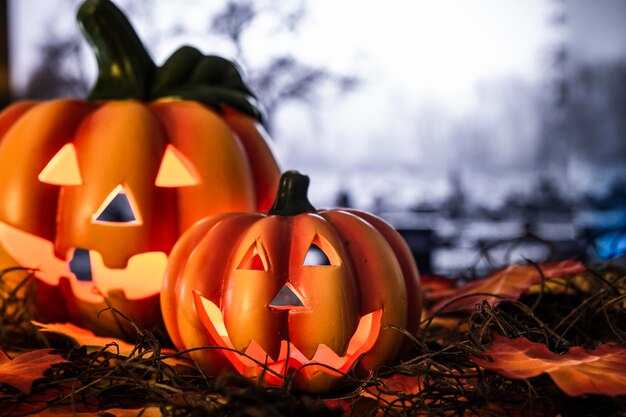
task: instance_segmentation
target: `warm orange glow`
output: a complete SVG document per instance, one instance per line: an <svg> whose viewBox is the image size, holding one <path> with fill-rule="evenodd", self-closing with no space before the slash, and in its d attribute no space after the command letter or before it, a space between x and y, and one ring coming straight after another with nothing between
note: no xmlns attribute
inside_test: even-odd
<svg viewBox="0 0 626 417"><path fill-rule="evenodd" d="M61 148L38 175L38 179L42 182L57 185L81 185L82 183L75 147L72 143L68 143Z"/></svg>
<svg viewBox="0 0 626 417"><path fill-rule="evenodd" d="M121 269L109 268L105 266L101 254L95 251L90 251L91 264L94 286L103 294L107 294L109 291L123 289L127 299L142 299L154 295L160 291L163 274L166 268L167 262L167 254L158 251L141 253L131 257L128 262L126 268Z"/></svg>
<svg viewBox="0 0 626 417"><path fill-rule="evenodd" d="M53 243L43 238L28 233L0 221L0 244L11 258L19 265L29 268L38 269L37 274L48 277L55 277L56 281L49 284L58 284L58 277L63 276L72 276L68 263L58 258L55 255Z"/></svg>
<svg viewBox="0 0 626 417"><path fill-rule="evenodd" d="M170 144L167 147L160 166L155 183L156 186L163 187L182 187L196 185L200 183L199 176L193 167L193 165L180 151Z"/></svg>
<svg viewBox="0 0 626 417"><path fill-rule="evenodd" d="M98 210L92 215L92 223L101 224L105 224L111 226L133 226L140 225L143 223L138 206L130 190L124 184L119 184L113 189L105 199ZM103 220L99 220L99 218L104 211L108 208L111 203L119 194L122 194L127 200L135 220L124 222L115 222Z"/></svg>
<svg viewBox="0 0 626 417"><path fill-rule="evenodd" d="M69 267L69 262L55 257L53 244L49 241L0 222L0 244L5 250L18 264L28 268L37 269L36 274L38 278L50 285L58 285L61 277L70 278L72 290L77 299L93 303L102 302L102 295L106 295L111 290L123 290L127 299L131 300L147 298L159 293L167 261L167 255L162 252L146 252L135 255L130 258L126 268L122 269L109 268L104 265L101 254L93 250L89 250L91 265L92 281L78 281ZM67 259L72 259L69 252Z"/></svg>
<svg viewBox="0 0 626 417"><path fill-rule="evenodd" d="M225 327L223 314L217 305L194 291L194 300L197 312L204 326L217 345L224 348L223 353L236 370L241 374L250 377L257 377L262 375L267 383L277 385L282 384L282 379L271 373L264 372L261 364L280 375L284 375L290 370L296 370L310 380L317 372L337 373L325 366L333 368L341 373L346 372L351 368L361 355L371 350L378 338L380 332L383 310L379 309L361 317L357 328L349 342L346 354L341 356L324 344L319 344L313 358L309 360L293 343L282 340L278 358L271 358L263 348L256 342L252 340L244 351L240 353L236 350Z"/></svg>
<svg viewBox="0 0 626 417"><path fill-rule="evenodd" d="M228 333L225 326L222 313L217 305L216 305L205 298L200 296L204 312L207 314L210 320L213 324L212 329L215 330L215 334L210 334L217 340L224 339L227 344L228 342L228 347L235 348L230 341Z"/></svg>

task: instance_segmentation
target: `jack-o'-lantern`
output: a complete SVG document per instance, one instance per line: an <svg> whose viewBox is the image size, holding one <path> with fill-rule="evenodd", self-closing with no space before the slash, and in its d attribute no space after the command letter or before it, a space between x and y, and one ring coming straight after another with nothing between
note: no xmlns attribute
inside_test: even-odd
<svg viewBox="0 0 626 417"><path fill-rule="evenodd" d="M178 236L196 221L210 214L236 210L249 211L269 209L281 173L269 148L255 102L233 63L219 57L205 56L191 47L180 48L160 69L155 66L125 16L108 0L87 0L79 10L78 19L98 59L99 78L88 100L67 99L13 104L0 115L0 247L19 265L36 269L39 315L46 320L74 321L101 334L120 335L120 322L112 314L96 317L108 302L143 327L160 317L158 296L169 253Z"/></svg>
<svg viewBox="0 0 626 417"><path fill-rule="evenodd" d="M162 312L168 333L178 349L193 349L189 355L209 372L216 373L230 369L252 378L262 378L267 384L281 384L289 375L298 389L321 392L333 389L348 371L364 372L397 360L407 346L408 337L392 325L416 334L420 320L421 296L417 268L406 243L394 229L380 218L359 211L342 209L316 210L307 199L308 177L292 171L283 174L275 203L268 214L234 213L211 216L197 223L184 234L172 250L161 295Z"/></svg>

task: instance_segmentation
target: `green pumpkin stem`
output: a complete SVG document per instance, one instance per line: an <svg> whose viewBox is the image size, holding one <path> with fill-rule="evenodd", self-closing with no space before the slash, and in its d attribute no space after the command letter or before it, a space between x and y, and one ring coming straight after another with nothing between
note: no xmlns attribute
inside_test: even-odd
<svg viewBox="0 0 626 417"><path fill-rule="evenodd" d="M309 202L307 194L310 181L308 176L301 174L296 171L288 171L283 173L280 180L278 192L272 207L269 211L269 215L277 215L288 216L295 215L307 212L316 211L315 207Z"/></svg>
<svg viewBox="0 0 626 417"><path fill-rule="evenodd" d="M98 66L99 73L97 81L89 96L90 99L99 100L136 98L143 101L149 97L153 77L156 70L156 66L128 20L120 10L109 0L86 0L79 9L77 15L78 24L85 37L94 50Z"/></svg>

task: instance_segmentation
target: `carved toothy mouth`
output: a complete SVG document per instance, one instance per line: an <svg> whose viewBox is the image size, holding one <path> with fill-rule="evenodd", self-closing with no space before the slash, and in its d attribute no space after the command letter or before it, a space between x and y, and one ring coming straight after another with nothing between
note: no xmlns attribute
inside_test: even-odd
<svg viewBox="0 0 626 417"><path fill-rule="evenodd" d="M101 254L96 251L79 248L71 249L66 261L55 256L53 244L49 241L0 222L0 245L16 263L24 267L35 269L35 275L40 279L50 285L58 285L61 277L69 278L74 295L79 299L87 302L96 303L102 302L102 296L114 290L123 290L127 299L132 300L143 299L157 294L160 290L162 279L167 263L167 255L162 252L148 252L137 254L129 258L127 265L124 269L109 268L105 266ZM71 265L76 255L88 260L91 280L82 280L76 276L77 268Z"/></svg>
<svg viewBox="0 0 626 417"><path fill-rule="evenodd" d="M203 324L216 344L223 349L223 354L240 374L249 377L256 377L263 375L265 382L274 385L282 383L282 375L286 375L292 369L310 379L319 372L339 376L349 370L361 356L371 350L379 336L382 318L382 308L367 314L361 317L356 330L350 340L345 354L341 356L324 344L319 344L314 356L309 360L292 342L282 340L279 354L277 359L271 358L267 352L255 341L251 340L248 346L240 353L234 346L224 323L224 316L217 305L194 291L193 293L196 309ZM274 372L265 372L269 370Z"/></svg>
<svg viewBox="0 0 626 417"><path fill-rule="evenodd" d="M92 281L93 279L90 251L86 249L76 248L73 252L72 258L69 261L68 265L71 271L79 281Z"/></svg>

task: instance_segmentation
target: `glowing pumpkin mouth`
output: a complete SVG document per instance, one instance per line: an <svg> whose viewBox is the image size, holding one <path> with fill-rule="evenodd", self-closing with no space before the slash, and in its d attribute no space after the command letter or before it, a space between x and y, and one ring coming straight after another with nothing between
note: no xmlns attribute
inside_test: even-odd
<svg viewBox="0 0 626 417"><path fill-rule="evenodd" d="M350 340L345 354L341 356L324 344L319 344L317 350L312 358L308 359L293 343L282 339L278 358L274 359L253 339L241 354L234 346L226 329L222 312L217 305L194 291L193 293L196 309L203 324L217 345L223 349L223 353L238 373L253 378L263 376L266 383L273 385L281 385L283 376L291 370L295 370L306 378L311 379L321 372L327 374L339 376L348 371L362 355L370 351L378 338L380 332L382 316L382 308L362 316L356 330Z"/></svg>
<svg viewBox="0 0 626 417"><path fill-rule="evenodd" d="M101 254L94 250L72 249L66 261L55 256L52 242L0 222L0 245L19 265L29 268L36 269L35 275L49 285L58 285L61 277L69 278L74 295L79 299L87 302L96 303L102 302L102 296L116 290L123 290L127 299L132 300L144 299L154 295L159 292L167 262L167 255L162 252L147 252L134 255L129 259L126 267L122 269L111 268L105 267ZM91 281L80 280L76 275L69 264L79 250L88 253Z"/></svg>

